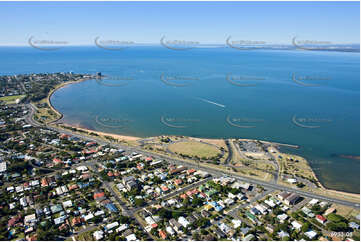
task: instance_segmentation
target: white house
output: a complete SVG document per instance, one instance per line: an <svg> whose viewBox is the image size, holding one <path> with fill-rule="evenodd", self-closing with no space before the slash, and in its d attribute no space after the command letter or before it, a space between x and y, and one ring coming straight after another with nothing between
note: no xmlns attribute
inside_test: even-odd
<svg viewBox="0 0 361 242"><path fill-rule="evenodd" d="M95 231L93 234L93 238L94 236L95 240L98 240L96 241L103 239L104 235L104 232L101 230L97 230L99 231Z"/></svg>
<svg viewBox="0 0 361 242"><path fill-rule="evenodd" d="M178 218L178 222L184 227L186 228L190 223L189 222L189 221L182 216Z"/></svg>

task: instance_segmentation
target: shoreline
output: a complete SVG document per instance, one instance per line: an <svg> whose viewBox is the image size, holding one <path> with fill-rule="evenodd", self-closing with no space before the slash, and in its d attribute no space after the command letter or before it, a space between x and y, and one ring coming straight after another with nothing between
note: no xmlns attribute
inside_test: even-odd
<svg viewBox="0 0 361 242"><path fill-rule="evenodd" d="M116 139L120 141L131 142L132 142L144 139L144 138L134 136L130 136L115 134L98 131L87 128L79 127L81 126L71 125L66 123L62 123L61 125L72 128L76 128L76 129L92 133L95 133L102 136L109 136ZM313 175L317 182L320 186L320 192L325 192L336 193L340 195L348 196L359 199L360 198L360 194L358 193L354 193L342 191L326 188L318 179L310 165L310 167ZM203 140L203 138L201 138L185 136L185 137L196 140ZM209 140L220 141L224 139L206 139ZM256 140L249 139L244 139L242 140L254 141ZM309 162L304 158L306 160L307 164ZM273 142L268 142L271 143Z"/></svg>
<svg viewBox="0 0 361 242"><path fill-rule="evenodd" d="M90 80L89 78L84 78L77 81L72 81L64 82L58 85L53 89L50 91L46 99L46 101L51 110L55 112L55 113L60 117L56 119L48 123L48 124L52 124L55 123L63 118L63 114L56 110L51 101L51 97L55 92L56 91L67 86L68 85L78 83L85 81Z"/></svg>
<svg viewBox="0 0 361 242"><path fill-rule="evenodd" d="M88 128L80 127L80 125L74 125L66 123L61 123L62 125L70 128L74 128L92 133L96 133L97 135L104 136L109 136L119 141L128 142L134 142L145 139L141 137L122 135L118 134L110 133L94 130ZM76 81L72 81L63 83L59 85L49 92L49 94L47 97L47 102L50 108L61 117L49 123L50 124L54 124L63 118L63 114L58 111L51 103L50 99L54 92L62 88L67 86L69 84L79 83L91 79L86 78ZM305 159L312 172L314 178L316 179L321 191L326 192L336 193L342 195L349 196L355 198L360 198L360 193L355 193L336 190L327 188L320 182L311 166L309 164L308 160L302 157L304 159ZM298 149L299 147L298 145L281 143L276 142L259 140L253 139L242 139L240 140L259 141L276 145L284 146ZM191 137L185 136L191 139L197 139L201 140L205 139L218 141L223 139L212 139L195 137ZM145 137L146 139L150 137Z"/></svg>

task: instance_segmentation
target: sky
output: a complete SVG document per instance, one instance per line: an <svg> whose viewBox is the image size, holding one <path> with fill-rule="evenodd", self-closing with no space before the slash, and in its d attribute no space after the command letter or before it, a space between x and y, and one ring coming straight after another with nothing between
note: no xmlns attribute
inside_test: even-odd
<svg viewBox="0 0 361 242"><path fill-rule="evenodd" d="M28 39L32 36L37 39L60 41L65 41L70 45L93 45L95 37L105 40L131 41L137 43L158 43L163 36L170 40L177 40L196 41L202 44L219 43L223 44L229 35L235 40L264 41L268 43L275 43L290 44L293 37L306 40L329 41L333 43L360 43L360 2L354 2L0 2L0 28L2 32L0 36L0 45L28 45Z"/></svg>

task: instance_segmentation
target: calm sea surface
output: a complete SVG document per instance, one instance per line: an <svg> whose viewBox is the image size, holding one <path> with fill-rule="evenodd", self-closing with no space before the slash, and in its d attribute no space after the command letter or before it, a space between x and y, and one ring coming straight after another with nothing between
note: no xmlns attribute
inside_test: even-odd
<svg viewBox="0 0 361 242"><path fill-rule="evenodd" d="M69 47L54 51L43 51L26 47L8 48L2 47L0 51L0 75L27 73L54 72L96 73L100 72L107 77L101 80L91 80L67 86L55 92L51 100L56 109L64 114L64 122L106 132L143 137L170 134L212 138L227 138L234 137L266 140L301 145L299 150L286 149L287 151L299 154L307 158L321 181L326 187L330 188L359 193L360 182L360 160L341 158L337 155L348 155L359 156L360 140L360 53L264 50L242 51L224 48L202 48L183 51L176 51L160 47L134 47L119 51L112 51L91 47Z"/></svg>

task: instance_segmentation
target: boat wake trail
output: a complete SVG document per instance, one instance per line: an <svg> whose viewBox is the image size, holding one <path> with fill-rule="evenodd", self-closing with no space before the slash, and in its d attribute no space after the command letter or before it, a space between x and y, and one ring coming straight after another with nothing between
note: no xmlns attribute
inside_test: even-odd
<svg viewBox="0 0 361 242"><path fill-rule="evenodd" d="M200 98L198 97L197 99L201 100L201 101L216 105L220 107L225 108L226 106L225 105L214 102L211 101L206 99Z"/></svg>

